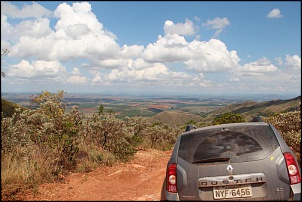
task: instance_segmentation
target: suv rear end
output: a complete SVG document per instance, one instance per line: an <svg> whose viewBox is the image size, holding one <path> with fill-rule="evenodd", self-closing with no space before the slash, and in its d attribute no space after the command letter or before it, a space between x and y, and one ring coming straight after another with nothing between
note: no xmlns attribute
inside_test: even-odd
<svg viewBox="0 0 302 202"><path fill-rule="evenodd" d="M173 200L300 200L301 196L301 182L300 169L297 164L296 158L279 133L274 127L266 123L238 123L213 126L188 131L180 135L175 144L173 152L167 166L167 174L163 188L162 195L162 199Z"/></svg>

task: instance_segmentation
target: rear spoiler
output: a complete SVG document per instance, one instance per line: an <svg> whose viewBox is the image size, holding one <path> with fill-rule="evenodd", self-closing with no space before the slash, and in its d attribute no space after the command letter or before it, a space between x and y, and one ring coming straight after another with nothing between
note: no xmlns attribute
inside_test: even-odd
<svg viewBox="0 0 302 202"><path fill-rule="evenodd" d="M257 117L253 117L249 122L264 122L262 118L259 116L255 116Z"/></svg>
<svg viewBox="0 0 302 202"><path fill-rule="evenodd" d="M188 131L198 128L195 126L190 124L186 127L185 132L189 132Z"/></svg>
<svg viewBox="0 0 302 202"><path fill-rule="evenodd" d="M255 116L257 117L253 117L249 122L264 122L262 118L259 116ZM186 126L185 132L187 132L197 128L197 127L191 124L190 124Z"/></svg>

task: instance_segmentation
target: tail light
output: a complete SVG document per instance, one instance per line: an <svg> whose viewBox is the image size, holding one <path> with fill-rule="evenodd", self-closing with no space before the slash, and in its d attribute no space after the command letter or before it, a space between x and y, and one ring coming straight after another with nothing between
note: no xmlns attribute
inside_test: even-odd
<svg viewBox="0 0 302 202"><path fill-rule="evenodd" d="M177 186L176 182L177 178L177 172L176 170L177 164L171 164L169 165L168 166L166 176L166 185L167 185L166 187L167 191L174 193L177 193Z"/></svg>
<svg viewBox="0 0 302 202"><path fill-rule="evenodd" d="M290 153L284 153L285 160L287 165L288 172L290 179L290 183L291 185L296 184L301 182L301 178L297 164L297 162L295 160L294 156Z"/></svg>

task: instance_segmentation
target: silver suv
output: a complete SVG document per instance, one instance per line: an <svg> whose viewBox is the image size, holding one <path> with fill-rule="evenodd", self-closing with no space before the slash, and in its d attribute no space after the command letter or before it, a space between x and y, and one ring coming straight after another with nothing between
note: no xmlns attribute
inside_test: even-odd
<svg viewBox="0 0 302 202"><path fill-rule="evenodd" d="M187 131L180 135L175 143L173 152L167 166L166 174L161 193L161 200L254 200L301 200L301 172L294 154L275 127L270 124L262 122L249 122L247 123L236 123L211 126L196 129L188 127Z"/></svg>

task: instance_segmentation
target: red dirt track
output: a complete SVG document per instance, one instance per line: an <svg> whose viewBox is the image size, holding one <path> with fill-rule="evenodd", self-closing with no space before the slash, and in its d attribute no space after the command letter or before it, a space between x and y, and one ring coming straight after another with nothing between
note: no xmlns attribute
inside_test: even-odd
<svg viewBox="0 0 302 202"><path fill-rule="evenodd" d="M63 183L52 183L39 186L38 191L35 195L31 192L19 196L20 199L26 201L75 201L73 200L82 201L158 201L160 198L160 193L165 174L166 165L171 154L171 150L165 152L161 151L149 149L145 150L141 150L137 152L134 159L126 163L122 163L109 167L110 166L101 167L89 173L72 173L68 176L66 176Z"/></svg>

